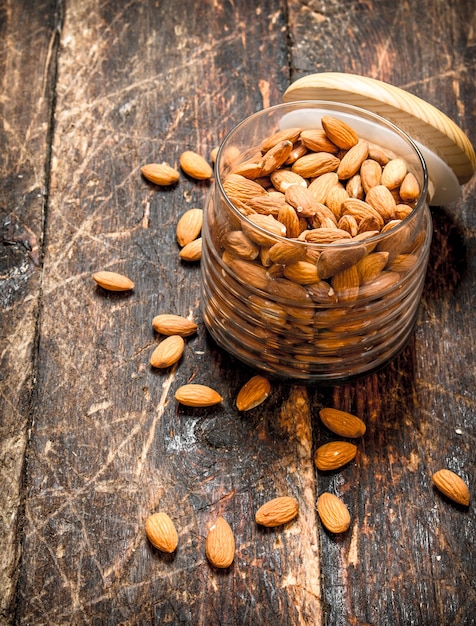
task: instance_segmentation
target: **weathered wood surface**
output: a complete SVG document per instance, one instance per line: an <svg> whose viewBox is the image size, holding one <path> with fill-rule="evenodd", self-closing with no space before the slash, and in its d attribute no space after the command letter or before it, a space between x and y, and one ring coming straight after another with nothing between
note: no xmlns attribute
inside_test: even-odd
<svg viewBox="0 0 476 626"><path fill-rule="evenodd" d="M350 71L389 81L423 97L452 117L475 143L475 6L466 0L451 2L278 2L114 2L71 0L56 3L0 1L1 151L0 206L2 222L1 265L0 487L1 491L0 576L2 624L343 624L462 625L475 624L474 504L466 511L440 497L430 485L430 473L446 465L471 482L474 478L475 404L474 309L476 266L474 179L465 186L459 206L433 210L435 239L415 338L397 359L380 372L353 383L327 388L275 385L268 402L246 415L236 413L233 399L250 372L213 345L200 320L198 267L179 263L174 224L185 209L203 205L209 186L183 177L176 188L162 191L140 178L140 165L157 159L177 163L180 152L190 147L208 155L237 121L268 104L277 103L290 81L313 71ZM358 413L369 426L356 460L338 473L318 474L311 463L314 448L331 437L319 423L318 409L327 404ZM157 340L150 325L154 314L170 311L194 316L200 323L198 335L188 340L184 362L166 373L152 371L147 362ZM204 540L209 523L221 513L234 528L237 546L235 562L228 572L213 571L204 557ZM253 523L254 511L264 500L284 492L297 496L301 508L298 520L284 529L263 531ZM352 514L351 530L338 538L324 531L315 514L316 495L327 488L342 496ZM144 520L157 509L168 511L179 529L180 547L173 557L162 557L145 539ZM173 400L174 388L191 380L212 384L224 397L223 406L212 410L186 410ZM109 295L93 285L90 274L97 269L121 270L136 281L134 293Z"/></svg>

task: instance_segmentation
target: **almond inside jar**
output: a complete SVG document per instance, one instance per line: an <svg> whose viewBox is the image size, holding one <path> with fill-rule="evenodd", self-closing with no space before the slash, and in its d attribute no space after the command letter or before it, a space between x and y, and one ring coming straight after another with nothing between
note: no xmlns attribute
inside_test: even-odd
<svg viewBox="0 0 476 626"><path fill-rule="evenodd" d="M404 346L413 329L425 275L431 236L431 221L424 197L426 181L420 158L409 145L403 155L358 135L346 122L325 113L318 128L294 127L267 132L272 115L255 114L226 139L219 153L217 182L205 212L202 295L205 323L216 341L243 361L275 375L312 381L343 379L362 374L388 361ZM278 109L294 105L278 105Z"/></svg>

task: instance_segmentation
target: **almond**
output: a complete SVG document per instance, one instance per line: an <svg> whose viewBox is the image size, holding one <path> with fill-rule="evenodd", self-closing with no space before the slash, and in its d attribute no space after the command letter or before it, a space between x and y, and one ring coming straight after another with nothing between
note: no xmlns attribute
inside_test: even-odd
<svg viewBox="0 0 476 626"><path fill-rule="evenodd" d="M383 251L381 252L375 252L368 255L363 258L358 262L357 267L359 279L361 285L366 284L374 280L381 272L387 264L389 256L388 252Z"/></svg>
<svg viewBox="0 0 476 626"><path fill-rule="evenodd" d="M354 130L347 124L341 120L338 119L331 116L323 116L321 122L324 130L327 136L335 145L344 150L348 150L358 143L359 138Z"/></svg>
<svg viewBox="0 0 476 626"><path fill-rule="evenodd" d="M307 129L302 132L300 136L303 143L309 150L316 152L320 152L322 151L336 154L338 151L338 146L331 141L324 130L316 129Z"/></svg>
<svg viewBox="0 0 476 626"><path fill-rule="evenodd" d="M438 489L443 494L453 501L464 506L468 506L470 501L470 493L467 484L455 473L447 469L441 469L432 475L432 481Z"/></svg>
<svg viewBox="0 0 476 626"><path fill-rule="evenodd" d="M244 259L252 261L258 257L260 250L259 246L249 239L243 231L238 230L236 231L228 231L223 237L221 242L224 248L232 254Z"/></svg>
<svg viewBox="0 0 476 626"><path fill-rule="evenodd" d="M317 503L317 508L319 516L323 524L329 532L336 533L342 533L348 530L351 520L349 512L345 504L336 496L328 492L324 492L319 497Z"/></svg>
<svg viewBox="0 0 476 626"><path fill-rule="evenodd" d="M160 164L149 164L142 166L141 171L142 175L148 180L160 186L168 186L176 183L179 179L180 175L178 171L166 163Z"/></svg>
<svg viewBox="0 0 476 626"><path fill-rule="evenodd" d="M269 380L261 375L256 375L246 382L240 390L237 397L236 402L237 409L240 411L247 411L252 409L264 402L269 395L271 388Z"/></svg>
<svg viewBox="0 0 476 626"><path fill-rule="evenodd" d="M200 234L203 222L203 210L198 208L193 208L186 211L179 219L176 228L176 237L178 244L182 247L196 239Z"/></svg>
<svg viewBox="0 0 476 626"><path fill-rule="evenodd" d="M250 286L264 290L266 289L270 280L266 269L260 265L248 261L235 258L224 258L223 259L230 268L241 281L248 286Z"/></svg>
<svg viewBox="0 0 476 626"><path fill-rule="evenodd" d="M333 275L331 280L331 284L337 297L340 302L351 302L357 299L359 292L359 275L355 264L350 266Z"/></svg>
<svg viewBox="0 0 476 626"><path fill-rule="evenodd" d="M355 458L357 451L357 446L351 443L342 441L334 441L321 445L316 451L314 457L314 463L319 470L326 471L338 469L346 464Z"/></svg>
<svg viewBox="0 0 476 626"><path fill-rule="evenodd" d="M274 244L276 240L273 235L277 235L282 237L286 237L286 227L271 215L252 214L248 216L248 222L244 221L242 226L245 233L250 239L259 245L270 246Z"/></svg>
<svg viewBox="0 0 476 626"><path fill-rule="evenodd" d="M267 195L266 191L260 184L241 175L232 173L228 175L224 181L223 186L225 192L231 201L236 204L245 203L250 199L260 195Z"/></svg>
<svg viewBox="0 0 476 626"><path fill-rule="evenodd" d="M296 173L304 178L316 177L324 173L336 171L339 165L340 161L335 155L325 152L319 152L317 153L310 153L305 155L294 162L291 169L295 173Z"/></svg>
<svg viewBox="0 0 476 626"><path fill-rule="evenodd" d="M108 271L100 271L93 274L93 278L98 285L104 289L111 291L127 291L134 288L134 282L127 277L119 273Z"/></svg>
<svg viewBox="0 0 476 626"><path fill-rule="evenodd" d="M188 243L183 246L179 253L179 257L184 261L191 262L195 262L201 260L202 250L202 238L200 237Z"/></svg>
<svg viewBox="0 0 476 626"><path fill-rule="evenodd" d="M319 278L316 264L301 260L294 263L289 264L284 267L283 273L285 277L299 284L306 285L310 285L318 282Z"/></svg>
<svg viewBox="0 0 476 626"><path fill-rule="evenodd" d="M301 260L303 260L306 255L306 248L301 244L285 241L279 241L270 248L269 249L269 258L274 263L283 264L292 263Z"/></svg>
<svg viewBox="0 0 476 626"><path fill-rule="evenodd" d="M291 170L282 168L275 171L270 174L270 179L275 189L284 193L288 187L295 184L299 184L307 188L307 183L305 179L301 176L295 172Z"/></svg>
<svg viewBox="0 0 476 626"><path fill-rule="evenodd" d="M310 190L310 188L295 184L288 187L285 193L285 199L287 203L293 207L297 213L305 217L309 217L315 213L315 207L316 201Z"/></svg>
<svg viewBox="0 0 476 626"><path fill-rule="evenodd" d="M263 154L267 152L280 142L285 141L289 141L294 144L300 136L301 132L301 128L290 128L286 129L283 129L271 135L262 141L260 148Z"/></svg>
<svg viewBox="0 0 476 626"><path fill-rule="evenodd" d="M391 190L395 189L401 185L408 171L407 164L403 158L396 158L389 161L384 167L382 173L381 184Z"/></svg>
<svg viewBox="0 0 476 626"><path fill-rule="evenodd" d="M206 540L205 547L206 556L212 565L220 569L228 568L232 563L234 559L235 547L235 542L233 532L230 526L223 517L219 516L209 529Z"/></svg>
<svg viewBox="0 0 476 626"><path fill-rule="evenodd" d="M212 168L202 156L193 151L184 151L180 156L180 165L183 171L189 176L197 180L206 180L211 178L213 174Z"/></svg>
<svg viewBox="0 0 476 626"><path fill-rule="evenodd" d="M371 188L367 193L365 201L373 207L382 217L386 222L393 219L395 215L396 203L389 189L382 184Z"/></svg>
<svg viewBox="0 0 476 626"><path fill-rule="evenodd" d="M268 501L259 508L255 515L255 520L257 524L268 527L275 527L286 523L292 520L298 515L299 507L297 500L295 498L287 496L281 496Z"/></svg>
<svg viewBox="0 0 476 626"><path fill-rule="evenodd" d="M399 192L401 199L405 202L412 202L418 199L420 192L420 186L416 178L412 172L408 172L402 182L400 186Z"/></svg>
<svg viewBox="0 0 476 626"><path fill-rule="evenodd" d="M279 142L263 155L261 174L259 175L265 176L277 169L286 161L293 148L293 143L287 139Z"/></svg>
<svg viewBox="0 0 476 626"><path fill-rule="evenodd" d="M161 314L154 317L152 321L152 325L156 332L165 335L178 335L185 337L193 334L197 331L198 327L194 321L178 315L172 314Z"/></svg>
<svg viewBox="0 0 476 626"><path fill-rule="evenodd" d="M317 272L320 278L327 279L359 262L367 253L367 248L363 245L353 245L355 246L340 249L336 247L335 249L329 248L325 249L321 254L317 262Z"/></svg>
<svg viewBox="0 0 476 626"><path fill-rule="evenodd" d="M340 180L349 179L358 172L362 164L368 156L368 142L364 140L359 140L358 143L351 147L346 153L341 160L337 170L337 174Z"/></svg>
<svg viewBox="0 0 476 626"><path fill-rule="evenodd" d="M382 168L380 164L376 161L372 159L366 159L362 164L360 170L360 174L361 184L365 193L366 193L373 187L377 185L381 184Z"/></svg>
<svg viewBox="0 0 476 626"><path fill-rule="evenodd" d="M320 410L320 417L325 426L334 433L340 436L350 438L357 438L363 436L366 431L365 423L359 418L353 414L333 408L324 408Z"/></svg>
<svg viewBox="0 0 476 626"><path fill-rule="evenodd" d="M179 335L171 335L159 343L159 344L154 350L150 359L150 365L155 368L166 368L178 362L182 356L185 344L183 338Z"/></svg>
<svg viewBox="0 0 476 626"><path fill-rule="evenodd" d="M279 209L276 217L277 221L281 223L285 228L284 233L286 237L291 238L297 238L301 231L301 226L299 217L295 209L290 205L286 203L284 206ZM298 187L298 185L293 185L293 187ZM271 244L274 242L268 242Z"/></svg>
<svg viewBox="0 0 476 626"><path fill-rule="evenodd" d="M185 384L175 391L175 399L183 405L193 407L207 407L215 405L223 401L223 397L214 390L206 385L192 383L190 384Z"/></svg>
<svg viewBox="0 0 476 626"><path fill-rule="evenodd" d="M338 176L336 172L327 172L315 178L310 184L308 188L314 198L315 201L322 204L326 202L327 195L332 188L338 184Z"/></svg>
<svg viewBox="0 0 476 626"><path fill-rule="evenodd" d="M174 552L176 550L178 543L178 535L173 522L169 516L163 512L159 512L153 514L147 518L145 525L145 529L147 537L154 547L163 552L170 553Z"/></svg>

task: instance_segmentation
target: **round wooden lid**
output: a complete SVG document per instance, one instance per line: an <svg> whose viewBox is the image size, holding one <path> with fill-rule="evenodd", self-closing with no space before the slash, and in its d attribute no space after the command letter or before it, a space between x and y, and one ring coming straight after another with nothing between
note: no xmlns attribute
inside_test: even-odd
<svg viewBox="0 0 476 626"><path fill-rule="evenodd" d="M451 180L443 181L441 176L446 168L447 179L455 178L454 183L462 184L468 181L476 170L476 157L475 152L467 136L454 122L434 106L402 89L378 80L352 74L328 72L313 74L300 78L289 86L283 97L284 102L319 100L347 103L373 112L389 120L408 134L421 148L429 170L429 175L437 189L439 185L452 185ZM432 176L432 169L437 176ZM447 197L442 192L441 197Z"/></svg>

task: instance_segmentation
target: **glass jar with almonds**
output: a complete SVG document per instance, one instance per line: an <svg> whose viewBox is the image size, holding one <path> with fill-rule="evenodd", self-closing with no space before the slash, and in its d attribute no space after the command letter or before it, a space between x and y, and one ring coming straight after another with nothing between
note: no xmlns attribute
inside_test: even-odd
<svg viewBox="0 0 476 626"><path fill-rule="evenodd" d="M225 139L217 155L214 187L210 193L204 217L202 262L202 307L206 326L217 343L242 361L270 375L311 382L344 380L362 375L388 362L406 345L415 324L428 261L433 226L427 202L428 172L422 153L412 139L391 122L371 112L347 104L310 100L281 104L256 113L239 124Z"/></svg>

